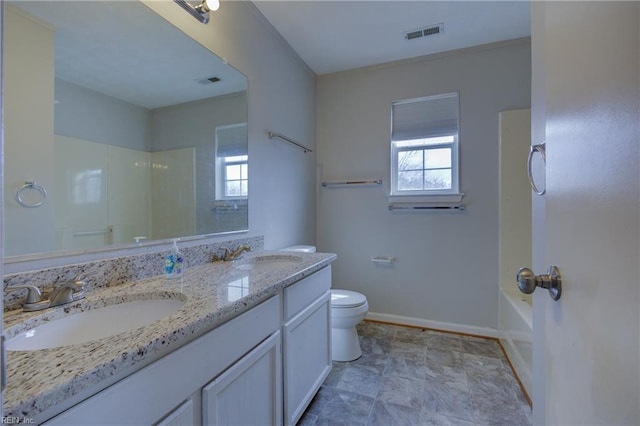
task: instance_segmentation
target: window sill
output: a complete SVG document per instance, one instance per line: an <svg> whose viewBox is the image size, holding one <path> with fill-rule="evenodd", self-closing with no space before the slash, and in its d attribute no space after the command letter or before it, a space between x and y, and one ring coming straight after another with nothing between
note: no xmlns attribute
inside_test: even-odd
<svg viewBox="0 0 640 426"><path fill-rule="evenodd" d="M215 213L233 212L242 211L246 211L248 206L246 198L236 198L238 199L233 199L211 200L209 207L210 212Z"/></svg>
<svg viewBox="0 0 640 426"><path fill-rule="evenodd" d="M437 204L456 203L460 203L464 197L464 193L458 193L454 194L431 194L409 195L389 195L387 196L389 204L400 204L404 203L415 204Z"/></svg>
<svg viewBox="0 0 640 426"><path fill-rule="evenodd" d="M449 210L447 211L465 211L465 205L461 203L464 194L425 194L421 195L388 195L388 207L390 211L397 210L422 211Z"/></svg>

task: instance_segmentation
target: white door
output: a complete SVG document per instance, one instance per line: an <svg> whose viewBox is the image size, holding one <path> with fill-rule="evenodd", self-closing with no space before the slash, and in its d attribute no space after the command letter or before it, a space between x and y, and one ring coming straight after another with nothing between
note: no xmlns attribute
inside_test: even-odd
<svg viewBox="0 0 640 426"><path fill-rule="evenodd" d="M563 276L563 295L554 303L543 288L536 290L534 301L534 422L538 424L579 425L592 424L640 425L640 269L640 155L640 72L640 2L532 2L533 89L532 93L533 143L546 139L546 192L543 203L543 218L534 218L534 231L542 229L545 238L534 240L534 255L542 252L540 245L544 245L544 263L557 265Z"/></svg>

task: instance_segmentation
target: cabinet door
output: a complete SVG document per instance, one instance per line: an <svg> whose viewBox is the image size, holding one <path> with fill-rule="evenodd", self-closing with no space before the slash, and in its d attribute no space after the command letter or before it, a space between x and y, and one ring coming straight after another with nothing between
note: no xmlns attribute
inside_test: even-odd
<svg viewBox="0 0 640 426"><path fill-rule="evenodd" d="M202 389L202 406L203 424L208 425L282 425L281 350L280 333L278 331L233 365L217 378Z"/></svg>
<svg viewBox="0 0 640 426"><path fill-rule="evenodd" d="M283 340L284 350L284 360L285 421L287 425L295 425L331 370L331 352L330 343L331 339L330 316L330 292L327 292L322 296L289 321L285 323Z"/></svg>
<svg viewBox="0 0 640 426"><path fill-rule="evenodd" d="M170 413L163 419L156 424L156 426L191 426L196 424L196 417L194 414L195 409L194 404L193 398L190 398Z"/></svg>

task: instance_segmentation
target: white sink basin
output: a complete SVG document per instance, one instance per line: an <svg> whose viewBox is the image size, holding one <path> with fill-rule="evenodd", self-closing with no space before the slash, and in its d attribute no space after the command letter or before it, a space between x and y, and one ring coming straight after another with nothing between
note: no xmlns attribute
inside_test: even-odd
<svg viewBox="0 0 640 426"><path fill-rule="evenodd" d="M173 313L183 306L186 301L177 299L146 299L114 304L66 316L35 327L19 334L7 340L6 345L8 351L28 351L53 348L83 343L114 335L148 325Z"/></svg>
<svg viewBox="0 0 640 426"><path fill-rule="evenodd" d="M237 269L251 271L269 271L292 266L302 261L302 258L298 256L288 255L263 255L237 261L234 265Z"/></svg>

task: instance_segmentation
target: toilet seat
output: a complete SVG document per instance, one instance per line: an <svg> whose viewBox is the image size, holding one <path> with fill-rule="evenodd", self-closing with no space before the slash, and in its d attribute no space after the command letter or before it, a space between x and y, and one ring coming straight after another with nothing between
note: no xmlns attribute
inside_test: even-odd
<svg viewBox="0 0 640 426"><path fill-rule="evenodd" d="M361 306L368 302L366 298L363 294L357 292L346 290L331 290L331 309L351 308Z"/></svg>

